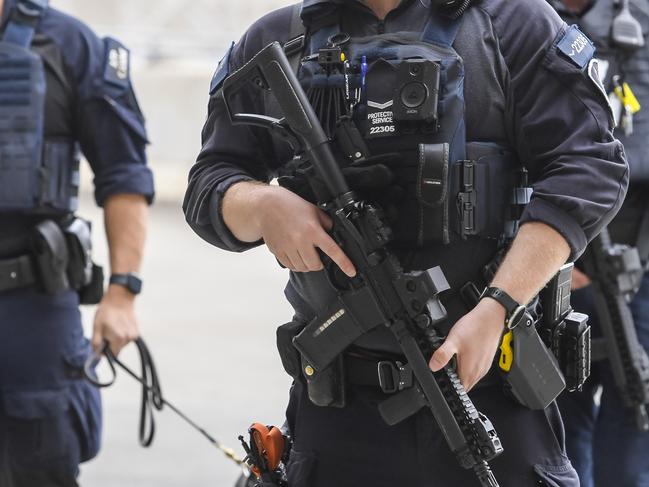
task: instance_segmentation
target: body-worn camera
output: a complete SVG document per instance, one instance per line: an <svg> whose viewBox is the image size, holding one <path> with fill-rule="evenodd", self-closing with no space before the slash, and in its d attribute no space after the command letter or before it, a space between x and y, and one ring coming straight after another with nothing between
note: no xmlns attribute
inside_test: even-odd
<svg viewBox="0 0 649 487"><path fill-rule="evenodd" d="M440 67L438 63L422 59L409 59L404 61L397 67L397 80L394 95L394 120L404 122L416 122L437 123L438 117L438 107L440 80Z"/></svg>

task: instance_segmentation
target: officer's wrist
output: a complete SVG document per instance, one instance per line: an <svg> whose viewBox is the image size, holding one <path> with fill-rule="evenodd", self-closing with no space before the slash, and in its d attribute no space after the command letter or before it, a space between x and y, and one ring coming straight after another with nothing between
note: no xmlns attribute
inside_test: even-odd
<svg viewBox="0 0 649 487"><path fill-rule="evenodd" d="M255 189L251 194L251 200L253 203L255 209L254 213L257 227L260 233L264 224L268 219L268 215L273 215L276 211L276 199L280 191L286 191L285 189L278 186L273 186L265 184L257 184Z"/></svg>
<svg viewBox="0 0 649 487"><path fill-rule="evenodd" d="M135 299L136 295L130 292L128 289L121 285L115 284L110 284L107 289L105 297L112 301L116 301L129 303L133 303Z"/></svg>
<svg viewBox="0 0 649 487"><path fill-rule="evenodd" d="M495 325L493 326L501 329L505 327L506 317L506 310L501 304L494 300L489 298L485 298L480 301L478 305L483 312L487 313L491 317L493 317L493 321L489 322Z"/></svg>

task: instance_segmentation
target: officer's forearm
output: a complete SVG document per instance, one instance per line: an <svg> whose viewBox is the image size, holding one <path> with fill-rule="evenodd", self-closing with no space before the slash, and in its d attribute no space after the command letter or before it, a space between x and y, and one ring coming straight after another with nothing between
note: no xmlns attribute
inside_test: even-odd
<svg viewBox="0 0 649 487"><path fill-rule="evenodd" d="M233 235L242 242L258 242L262 237L261 228L259 224L259 211L261 207L263 198L271 187L261 182L249 181L244 181L232 185L225 193L221 206L221 214L226 225Z"/></svg>
<svg viewBox="0 0 649 487"><path fill-rule="evenodd" d="M143 196L134 194L121 194L110 197L104 204L105 222L105 228L109 247L111 271L113 273L120 273L139 272L141 264L146 236L148 209L147 202Z"/></svg>
<svg viewBox="0 0 649 487"><path fill-rule="evenodd" d="M491 285L503 289L519 303L528 303L547 283L567 260L570 254L570 248L564 237L551 227L543 223L537 222L525 223L521 228Z"/></svg>

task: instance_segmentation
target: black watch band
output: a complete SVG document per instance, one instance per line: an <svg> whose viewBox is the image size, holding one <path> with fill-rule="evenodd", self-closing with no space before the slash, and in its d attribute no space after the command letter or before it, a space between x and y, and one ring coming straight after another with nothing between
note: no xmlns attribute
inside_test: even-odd
<svg viewBox="0 0 649 487"><path fill-rule="evenodd" d="M481 299L488 297L496 301L506 309L506 323L507 328L512 329L518 325L526 312L526 307L520 304L511 297L508 293L501 289L496 287L489 287L483 292Z"/></svg>
<svg viewBox="0 0 649 487"><path fill-rule="evenodd" d="M137 274L133 273L128 273L126 274L112 274L110 277L109 283L118 285L126 288L130 292L134 295L140 294L142 287L142 281Z"/></svg>

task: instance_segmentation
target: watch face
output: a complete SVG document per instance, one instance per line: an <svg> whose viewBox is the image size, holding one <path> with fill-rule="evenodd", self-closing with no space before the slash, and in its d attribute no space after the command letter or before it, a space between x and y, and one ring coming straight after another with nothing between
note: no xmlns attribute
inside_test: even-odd
<svg viewBox="0 0 649 487"><path fill-rule="evenodd" d="M138 294L141 292L142 286L142 281L137 275L133 273L129 273L128 276L128 284L127 286L130 291L134 294Z"/></svg>

